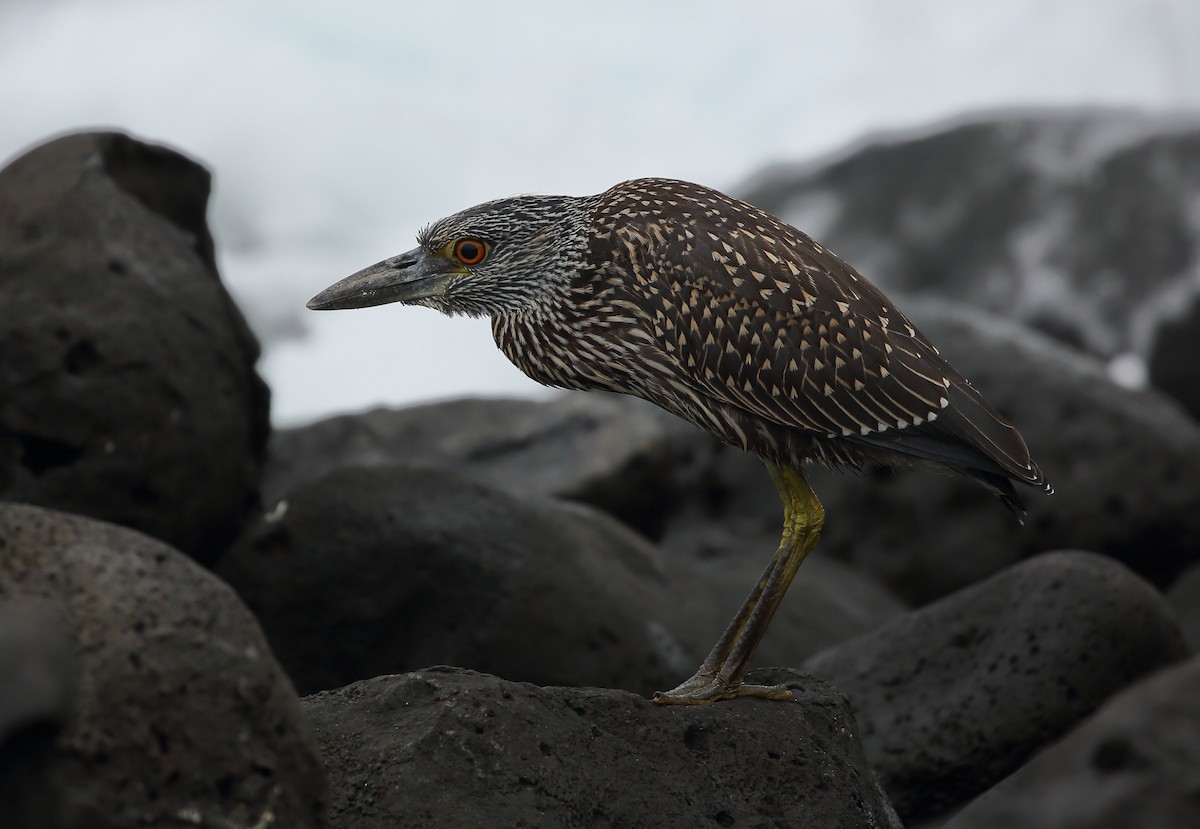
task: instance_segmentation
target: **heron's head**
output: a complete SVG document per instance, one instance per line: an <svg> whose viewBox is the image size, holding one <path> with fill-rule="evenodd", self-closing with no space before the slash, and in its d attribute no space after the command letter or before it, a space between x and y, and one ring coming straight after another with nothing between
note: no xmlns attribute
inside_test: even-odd
<svg viewBox="0 0 1200 829"><path fill-rule="evenodd" d="M308 302L308 308L318 310L358 308L395 302L432 307L445 313L479 316L509 313L535 305L564 290L584 259L587 245L586 226L590 212L589 199L563 196L524 195L487 202L432 223L417 235L418 248L370 266L331 286Z"/></svg>

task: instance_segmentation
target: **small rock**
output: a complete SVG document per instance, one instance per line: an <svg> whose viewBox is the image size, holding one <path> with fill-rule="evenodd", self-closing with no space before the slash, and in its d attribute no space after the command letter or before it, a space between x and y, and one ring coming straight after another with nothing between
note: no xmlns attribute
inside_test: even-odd
<svg viewBox="0 0 1200 829"><path fill-rule="evenodd" d="M462 399L396 410L378 409L361 414L336 416L305 426L278 430L272 435L263 491L268 500L275 501L300 483L317 479L333 469L347 466L416 465L448 470L515 495L562 498L587 503L654 537L660 530L674 497L670 452L660 419L631 399L616 395L567 393L548 401L489 399Z"/></svg>
<svg viewBox="0 0 1200 829"><path fill-rule="evenodd" d="M326 788L316 747L292 687L272 657L254 619L229 588L179 552L138 533L83 518L23 505L0 504L0 598L37 597L54 604L68 624L80 675L73 716L58 741L54 761L68 810L84 826L138 827L155 825L323 827Z"/></svg>
<svg viewBox="0 0 1200 829"><path fill-rule="evenodd" d="M87 515L145 531L207 562L227 545L257 501L257 486L268 427L268 392L254 370L259 347L219 279L204 217L209 189L208 171L175 152L116 133L88 133L59 138L34 149L0 170L0 354L0 497Z"/></svg>
<svg viewBox="0 0 1200 829"><path fill-rule="evenodd" d="M674 686L698 665L702 654L682 646L671 631L684 597L648 543L612 519L581 506L532 499L527 502L443 471L408 467L341 468L316 481L301 484L260 519L217 565L217 572L238 591L260 619L275 652L299 688L307 692L336 687L355 680L439 664L456 664L537 683L621 687L645 693Z"/></svg>
<svg viewBox="0 0 1200 829"><path fill-rule="evenodd" d="M1162 596L1119 564L1089 553L1054 553L1038 557L808 660L803 669L829 681L849 698L860 727L865 751L902 819L934 816L987 789L1099 706L1109 696L1140 677L1182 658L1187 650Z"/></svg>
<svg viewBox="0 0 1200 829"><path fill-rule="evenodd" d="M1047 749L1003 782L977 799L947 823L945 829L1121 829L1125 827L1152 827L1156 829L1194 829L1200 825L1200 656L1185 663L1159 672L1120 693L1060 742Z"/></svg>
<svg viewBox="0 0 1200 829"><path fill-rule="evenodd" d="M381 677L306 698L303 702L320 738L333 792L332 829L373 829L377 827L620 827L624 829L718 826L759 827L792 826L853 829L900 826L864 760L845 701L824 684L799 675L790 677L798 699L791 703L745 700L709 706L659 706L624 692L583 688L543 688L452 668L436 668L406 675Z"/></svg>

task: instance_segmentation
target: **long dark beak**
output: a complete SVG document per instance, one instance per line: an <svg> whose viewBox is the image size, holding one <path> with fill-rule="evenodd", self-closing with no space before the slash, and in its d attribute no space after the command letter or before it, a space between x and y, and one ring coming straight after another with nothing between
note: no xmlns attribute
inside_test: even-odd
<svg viewBox="0 0 1200 829"><path fill-rule="evenodd" d="M407 302L444 293L446 285L457 272L450 261L431 255L421 247L370 266L340 281L318 294L306 304L310 310L326 310L361 308L395 302Z"/></svg>

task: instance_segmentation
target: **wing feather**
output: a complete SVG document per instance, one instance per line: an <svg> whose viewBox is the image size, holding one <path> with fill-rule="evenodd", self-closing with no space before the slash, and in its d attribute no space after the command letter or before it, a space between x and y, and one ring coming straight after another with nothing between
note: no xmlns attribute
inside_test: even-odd
<svg viewBox="0 0 1200 829"><path fill-rule="evenodd" d="M742 412L757 423L807 432L816 440L838 438L899 453L934 459L944 444L946 465L1040 484L1041 477L1017 431L1002 420L886 297L844 262L791 225L709 188L667 180L643 180L610 190L600 208L609 224L609 261L596 264L600 272L609 266L622 277L612 281L637 309L658 353L650 360L698 398Z"/></svg>

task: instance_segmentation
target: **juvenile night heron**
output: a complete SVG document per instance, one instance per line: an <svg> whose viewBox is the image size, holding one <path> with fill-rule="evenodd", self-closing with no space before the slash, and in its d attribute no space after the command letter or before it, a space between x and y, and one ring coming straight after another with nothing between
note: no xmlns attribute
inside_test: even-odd
<svg viewBox="0 0 1200 829"><path fill-rule="evenodd" d="M751 593L694 676L655 698L658 702L698 704L739 696L790 699L787 688L744 684L751 657L804 557L818 540L825 513L802 473L806 461L837 467L932 465L965 474L989 488L1019 515L1024 511L1012 482L1049 489L1021 437L873 285L806 235L759 209L706 187L674 180L640 178L588 197L524 195L484 203L433 223L418 234L418 248L371 266L330 287L307 304L312 309L347 309L397 302L427 306L452 315L490 316L496 344L519 369L543 384L572 389L599 389L639 396L765 461L784 504L782 544Z"/></svg>

